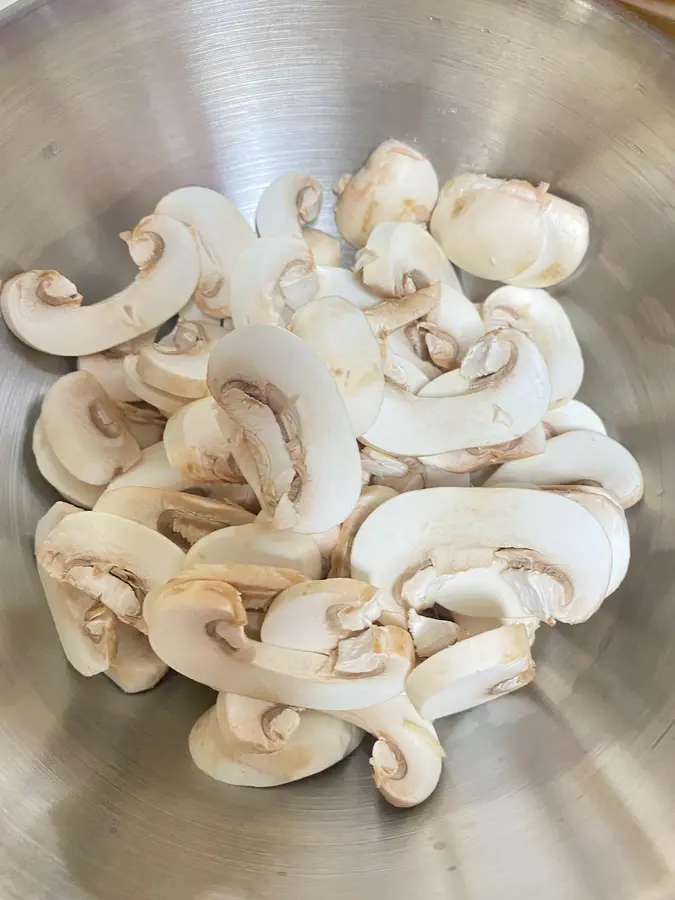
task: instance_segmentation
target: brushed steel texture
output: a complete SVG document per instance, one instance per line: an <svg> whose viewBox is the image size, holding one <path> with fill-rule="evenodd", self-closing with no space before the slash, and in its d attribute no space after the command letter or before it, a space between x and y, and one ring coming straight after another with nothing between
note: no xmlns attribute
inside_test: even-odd
<svg viewBox="0 0 675 900"><path fill-rule="evenodd" d="M66 364L24 348L0 326L0 899L5 900L302 900L375 897L474 900L672 900L675 896L675 428L675 59L672 45L629 16L586 0L54 0L0 29L0 276L33 266L61 268L94 300L121 286L134 272L116 232L133 225L168 189L195 182L222 189L251 216L262 187L288 167L317 174L327 188L389 135L419 143L445 178L463 168L544 180L590 209L594 243L583 271L559 291L584 346L587 372L582 393L639 459L646 477L646 500L630 513L634 558L626 583L587 625L544 629L537 641L538 679L527 690L439 724L448 759L442 785L427 805L405 813L385 806L371 785L367 750L308 782L267 791L223 787L203 776L189 761L186 742L190 726L211 701L210 692L174 676L150 694L126 698L104 677L86 680L67 668L35 572L31 543L36 520L55 498L30 459L29 436L43 393Z"/></svg>

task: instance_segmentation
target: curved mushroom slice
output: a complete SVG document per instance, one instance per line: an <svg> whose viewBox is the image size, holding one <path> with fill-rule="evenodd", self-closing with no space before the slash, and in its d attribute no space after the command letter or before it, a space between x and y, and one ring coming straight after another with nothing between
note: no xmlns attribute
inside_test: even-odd
<svg viewBox="0 0 675 900"><path fill-rule="evenodd" d="M152 215L142 220L132 232L125 232L120 236L128 243L130 255L140 270L136 280L125 290L99 303L83 306L75 285L56 271L37 270L23 273L5 282L0 293L0 307L8 327L24 342L41 351L62 356L82 356L100 352L151 330L173 316L188 302L199 278L199 259L192 235L186 226L165 216Z"/></svg>
<svg viewBox="0 0 675 900"><path fill-rule="evenodd" d="M156 388L148 384L138 375L138 354L129 354L123 358L123 369L125 382L131 391L142 400L157 409L168 417L190 402L190 398L178 396Z"/></svg>
<svg viewBox="0 0 675 900"><path fill-rule="evenodd" d="M167 420L163 413L141 400L130 402L118 401L118 405L124 417L127 427L136 440L141 450L162 441L164 431Z"/></svg>
<svg viewBox="0 0 675 900"><path fill-rule="evenodd" d="M378 415L383 401L384 379L380 347L365 315L348 301L340 297L331 297L309 302L296 312L289 326L289 330L308 343L328 369L335 381L348 413L355 436L359 436L371 427Z"/></svg>
<svg viewBox="0 0 675 900"><path fill-rule="evenodd" d="M106 492L95 505L95 511L104 512L134 521L153 529L171 540L182 549L187 550L206 536L223 529L235 526L243 527L254 521L254 515L236 504L210 499L176 491L145 487L129 486Z"/></svg>
<svg viewBox="0 0 675 900"><path fill-rule="evenodd" d="M525 625L515 624L500 627L461 641L424 661L411 673L406 682L406 693L422 717L431 721L469 709L513 691L528 684L534 678L534 664L531 657L529 637Z"/></svg>
<svg viewBox="0 0 675 900"><path fill-rule="evenodd" d="M612 550L603 528L588 511L564 497L542 491L529 491L517 488L473 489L446 487L406 493L389 500L371 513L358 531L352 549L352 577L378 587L386 621L403 621L406 607L420 610L437 602L448 605L447 597L464 598L474 582L478 598L492 601L479 612L473 602L464 604L463 612L489 616L536 616L545 621L556 619L572 623L586 620L600 605L605 596L612 566Z"/></svg>
<svg viewBox="0 0 675 900"><path fill-rule="evenodd" d="M362 635L342 640L332 655L290 650L242 638L246 615L240 596L230 584L220 581L172 581L148 595L144 609L152 647L168 665L190 678L218 690L226 689L252 697L304 708L332 710L370 706L400 694L413 661L412 645L408 634L401 629L374 626Z"/></svg>
<svg viewBox="0 0 675 900"><path fill-rule="evenodd" d="M577 430L591 431L606 435L607 431L602 420L596 412L587 405L577 400L572 400L562 406L549 410L544 417L543 424L547 431L548 438L570 431Z"/></svg>
<svg viewBox="0 0 675 900"><path fill-rule="evenodd" d="M315 542L310 536L288 531L271 529L255 521L251 524L234 524L201 538L195 543L186 556L185 567L209 564L228 564L235 563L277 567L296 571L311 579L321 578L322 568L321 554Z"/></svg>
<svg viewBox="0 0 675 900"><path fill-rule="evenodd" d="M356 749L364 736L361 730L326 714L312 710L304 710L299 713L299 724L277 749L265 752L248 752L224 735L214 706L200 717L190 733L189 748L193 761L204 773L217 780L233 785L257 787L270 787L288 783L308 777L335 765ZM277 705L264 704L272 709L282 710L291 708ZM242 697L252 704L259 702Z"/></svg>
<svg viewBox="0 0 675 900"><path fill-rule="evenodd" d="M147 636L130 625L118 620L115 624L117 643L116 656L104 673L121 689L128 694L138 693L155 687L168 671L168 667L151 649Z"/></svg>
<svg viewBox="0 0 675 900"><path fill-rule="evenodd" d="M335 218L339 231L345 240L359 248L364 246L372 229L381 222L411 222L425 225L429 220L438 196L438 178L432 165L421 153L404 143L390 139L377 147L356 174L343 176L334 189L337 196L335 207Z"/></svg>
<svg viewBox="0 0 675 900"><path fill-rule="evenodd" d="M169 418L165 430L163 439L167 457L171 466L194 483L212 483L225 482L237 484L244 484L245 480L234 459L230 442L221 429L218 420L220 411L218 405L210 396L188 404Z"/></svg>
<svg viewBox="0 0 675 900"><path fill-rule="evenodd" d="M274 237L260 239L243 252L237 262L232 275L230 299L231 314L235 328L257 324L278 325L284 328L293 312L317 296L319 282L312 254L302 237Z"/></svg>
<svg viewBox="0 0 675 900"><path fill-rule="evenodd" d="M323 653L334 651L342 639L362 632L373 624L380 614L380 608L376 596L376 589L369 585L349 578L335 578L325 581L310 581L290 588L277 595L268 608L261 630L261 642L296 650L305 650Z"/></svg>
<svg viewBox="0 0 675 900"><path fill-rule="evenodd" d="M212 394L225 411L235 430L232 452L240 469L257 494L264 512L278 526L287 525L302 533L320 533L344 521L356 504L361 488L361 472L358 448L346 410L332 376L310 347L298 337L277 327L253 326L235 331L221 339L213 352L209 365L208 382Z"/></svg>
<svg viewBox="0 0 675 900"><path fill-rule="evenodd" d="M93 376L87 372L77 371L63 376L54 383L44 398L40 416L41 425L48 443L60 463L77 479L93 485L105 485L118 475L132 467L140 459L141 451L135 439L127 427L122 411L108 396Z"/></svg>
<svg viewBox="0 0 675 900"><path fill-rule="evenodd" d="M510 286L504 286L491 293L483 304L483 319L488 332L500 328L515 328L527 334L538 346L547 364L551 386L551 406L555 408L569 403L577 392L583 379L584 365L580 347L568 316L560 303L544 290L534 290Z"/></svg>
<svg viewBox="0 0 675 900"><path fill-rule="evenodd" d="M341 259L341 244L339 238L318 229L309 227L302 227L302 236L310 250L313 256L316 267L339 267Z"/></svg>
<svg viewBox="0 0 675 900"><path fill-rule="evenodd" d="M230 281L232 270L240 254L256 240L255 234L234 204L221 194L208 188L192 186L178 189L164 196L157 205L156 212L175 218L193 228L198 236L201 273L194 294L194 302L203 313L218 318L229 314Z"/></svg>
<svg viewBox="0 0 675 900"><path fill-rule="evenodd" d="M472 472L487 466L499 465L507 461L535 456L543 453L546 446L546 431L543 424L539 424L521 437L505 443L486 447L476 447L453 451L447 453L422 457L421 462L456 473L465 473Z"/></svg>
<svg viewBox="0 0 675 900"><path fill-rule="evenodd" d="M78 512L68 516L55 527L38 550L37 557L39 563L49 575L88 594L93 601L99 601L124 622L144 632L143 604L146 593L165 582L179 571L183 563L184 553L165 537L137 523L117 516L99 512Z"/></svg>
<svg viewBox="0 0 675 900"><path fill-rule="evenodd" d="M525 181L496 179L481 175L466 173L449 180L442 189L430 224L431 232L451 262L473 275L490 280L518 284L523 287L546 287L557 283L574 272L583 259L588 246L589 228L587 215L581 208L548 193L548 184L534 186Z"/></svg>
<svg viewBox="0 0 675 900"><path fill-rule="evenodd" d="M505 463L486 481L486 486L492 487L507 483L520 482L544 485L587 484L598 486L610 491L624 508L629 508L642 498L644 487L642 474L637 462L630 452L616 441L605 435L580 430L563 433L547 441L544 453L538 456Z"/></svg>
<svg viewBox="0 0 675 900"><path fill-rule="evenodd" d="M198 564L191 567L186 566L180 574L173 579L174 585L185 584L197 580L201 582L224 582L234 588L240 596L240 600L246 612L253 611L266 611L274 599L281 593L288 589L307 582L309 578L300 572L286 568L259 564L221 563L219 564Z"/></svg>
<svg viewBox="0 0 675 900"><path fill-rule="evenodd" d="M365 442L388 453L412 456L425 456L473 447L501 444L520 437L539 423L549 405L550 387L546 365L536 345L525 335L513 329L505 329L487 335L470 350L459 369L441 376L425 386L415 396L392 384L386 385L382 409L374 425L363 437Z"/></svg>
<svg viewBox="0 0 675 900"><path fill-rule="evenodd" d="M377 485L363 488L357 504L352 512L340 527L338 538L330 558L330 569L328 573L328 578L349 578L351 571L351 552L354 539L358 531L371 512L383 503L397 495L397 490L384 486Z"/></svg>
<svg viewBox="0 0 675 900"><path fill-rule="evenodd" d="M316 299L339 296L347 300L353 305L362 310L367 310L382 302L382 298L366 289L361 280L350 269L342 268L337 265L333 266L320 265L317 270L319 284Z"/></svg>
<svg viewBox="0 0 675 900"><path fill-rule="evenodd" d="M100 603L70 585L63 584L51 576L38 560L37 568L46 598L65 656L73 667L83 675L89 677L106 671L113 662L117 652L117 636L115 616ZM37 555L56 526L69 515L79 512L78 508L66 503L56 502L37 524L35 534L35 550Z"/></svg>
<svg viewBox="0 0 675 900"><path fill-rule="evenodd" d="M313 176L294 172L288 172L281 175L267 186L260 197L256 213L256 227L261 238L285 237L302 237L302 227L314 221L319 214L322 205L323 191L321 184Z"/></svg>
<svg viewBox="0 0 675 900"><path fill-rule="evenodd" d="M141 349L136 364L136 375L152 388L175 396L196 399L206 396L208 392L206 386L206 373L209 356L215 344L224 332L217 324L210 325L206 323L179 320L173 331L161 340Z"/></svg>
<svg viewBox="0 0 675 900"><path fill-rule="evenodd" d="M407 611L407 626L412 638L417 658L422 659L427 658L454 644L467 636L465 631L454 620L423 615L412 609Z"/></svg>
<svg viewBox="0 0 675 900"><path fill-rule="evenodd" d="M387 298L400 298L437 283L442 282L461 292L460 282L454 269L439 246L425 228L409 222L397 222L387 221L376 225L372 230L365 246L356 256L355 272L360 272L364 285L375 293Z"/></svg>
<svg viewBox="0 0 675 900"><path fill-rule="evenodd" d="M422 718L404 693L399 696L369 708L333 714L373 734L376 738L370 760L376 787L387 801L398 807L411 807L420 804L432 794L440 779L445 753L430 722Z"/></svg>
<svg viewBox="0 0 675 900"><path fill-rule="evenodd" d="M67 500L81 507L91 508L102 494L104 487L87 484L75 477L61 464L48 443L41 417L39 417L34 427L32 441L32 450L38 469L45 480Z"/></svg>

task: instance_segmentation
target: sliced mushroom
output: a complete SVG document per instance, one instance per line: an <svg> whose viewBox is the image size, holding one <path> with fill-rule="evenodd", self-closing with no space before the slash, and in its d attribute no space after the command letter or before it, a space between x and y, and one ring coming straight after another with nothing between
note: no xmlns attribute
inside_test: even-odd
<svg viewBox="0 0 675 900"><path fill-rule="evenodd" d="M612 493L625 509L639 502L645 489L639 464L628 450L608 436L588 431L577 430L563 433L547 441L544 452L538 456L505 463L487 480L486 486L492 487L507 483L522 482L547 485L588 484L604 488Z"/></svg>
<svg viewBox="0 0 675 900"><path fill-rule="evenodd" d="M312 253L316 267L339 267L341 259L341 246L339 238L318 229L309 227L302 227L302 236Z"/></svg>
<svg viewBox="0 0 675 900"><path fill-rule="evenodd" d="M386 337L384 350L385 368L385 376L388 382L416 394L430 381L443 374L442 370L432 362L426 351L426 342L420 338L420 326L423 320L414 322L408 327L399 329ZM422 289L426 292L434 289Z"/></svg>
<svg viewBox="0 0 675 900"><path fill-rule="evenodd" d="M435 283L407 295L403 298L383 301L376 306L366 311L365 315L370 326L377 337L381 339L387 338L395 332L421 319L427 315L438 305L441 294L441 288L440 283Z"/></svg>
<svg viewBox="0 0 675 900"><path fill-rule="evenodd" d="M167 420L163 413L144 401L139 400L129 403L118 401L118 405L122 411L127 427L136 440L141 450L162 441L164 431Z"/></svg>
<svg viewBox="0 0 675 900"><path fill-rule="evenodd" d="M336 266L320 266L317 270L319 284L316 298L339 296L347 300L359 309L364 310L370 309L381 302L382 298L366 289L360 277L356 276L351 270Z"/></svg>
<svg viewBox="0 0 675 900"><path fill-rule="evenodd" d="M521 624L527 629L530 646L533 646L537 632L541 624L541 620L535 616L513 618L505 617L498 618L486 616L469 615L453 611L452 618L463 633L463 638L476 636L485 632L499 628L505 625Z"/></svg>
<svg viewBox="0 0 675 900"><path fill-rule="evenodd" d="M568 316L560 303L544 290L533 290L509 286L504 286L491 293L483 304L483 318L486 329L490 331L500 328L515 328L527 334L538 346L547 364L551 386L551 407L563 406L571 401L579 389L583 378L584 366L580 347Z"/></svg>
<svg viewBox="0 0 675 900"><path fill-rule="evenodd" d="M438 196L438 180L433 166L421 153L404 143L390 139L377 147L370 155L360 170L354 176L344 175L336 187L335 219L339 230L345 240L357 247L364 247L373 228L381 222L411 222L425 225L429 220Z"/></svg>
<svg viewBox="0 0 675 900"><path fill-rule="evenodd" d="M459 292L461 288L456 272L439 246L424 227L408 222L384 221L372 229L365 247L357 254L355 272L360 272L364 285L375 293L387 298L395 297L400 298L436 283L443 282Z"/></svg>
<svg viewBox="0 0 675 900"><path fill-rule="evenodd" d="M185 562L186 567L208 564L226 564L235 563L279 567L297 571L311 579L321 578L322 566L321 555L315 542L310 536L289 531L271 529L263 524L256 522L251 524L238 524L215 532L198 540L188 553Z"/></svg>
<svg viewBox="0 0 675 900"><path fill-rule="evenodd" d="M125 380L123 361L124 357L130 353L138 353L142 346L153 342L156 332L154 330L122 345L95 354L80 356L77 361L77 370L86 371L93 375L108 395L116 402L120 403L124 402L131 403L136 402L139 398L129 387Z"/></svg>
<svg viewBox="0 0 675 900"><path fill-rule="evenodd" d="M63 466L52 450L48 442L41 418L38 418L33 430L32 445L32 450L38 469L47 482L67 500L72 503L85 508L92 508L102 493L105 487L86 484L74 476Z"/></svg>
<svg viewBox="0 0 675 900"><path fill-rule="evenodd" d="M240 469L258 496L264 513L279 527L289 527L304 533L320 533L345 520L355 505L361 490L361 473L358 448L346 410L332 376L310 347L298 337L282 329L268 326L252 326L235 331L221 339L213 352L209 365L208 382L212 395L225 411L234 431L233 454Z"/></svg>
<svg viewBox="0 0 675 900"><path fill-rule="evenodd" d="M363 488L360 496L354 509L340 527L338 538L330 558L330 569L328 573L328 578L349 578L351 571L351 552L354 539L358 531L371 512L383 503L397 495L396 491L391 488L377 485Z"/></svg>
<svg viewBox="0 0 675 900"><path fill-rule="evenodd" d="M547 431L547 437L552 437L569 431L578 430L591 431L606 435L607 431L602 420L596 412L585 404L577 400L572 400L562 406L549 410L544 417L543 424Z"/></svg>
<svg viewBox="0 0 675 900"><path fill-rule="evenodd" d="M296 650L305 650L323 653L329 653L335 650L342 639L362 632L373 624L381 612L376 596L376 589L365 583L348 578L335 578L323 581L309 581L290 588L277 595L268 608L261 630L261 642Z"/></svg>
<svg viewBox="0 0 675 900"><path fill-rule="evenodd" d="M522 436L540 422L549 404L550 386L546 365L536 345L525 335L513 329L505 329L487 335L468 352L459 370L447 373L424 386L416 396L392 384L386 385L382 409L373 427L363 435L365 442L385 452L410 456L425 456L473 447L501 444Z"/></svg>
<svg viewBox="0 0 675 900"><path fill-rule="evenodd" d="M125 382L129 388L136 396L161 412L168 417L190 402L190 398L178 396L151 386L138 375L138 354L129 354L123 358L123 369Z"/></svg>
<svg viewBox="0 0 675 900"><path fill-rule="evenodd" d="M539 424L521 437L505 443L491 446L469 448L431 456L422 457L422 462L446 470L457 473L473 472L486 466L498 465L510 460L525 458L538 455L544 452L546 444L546 431L543 424Z"/></svg>
<svg viewBox="0 0 675 900"><path fill-rule="evenodd" d="M168 667L151 649L147 636L130 625L118 620L115 625L117 641L117 651L114 659L105 673L114 683L126 693L133 694L148 690L156 686L168 671Z"/></svg>
<svg viewBox="0 0 675 900"><path fill-rule="evenodd" d="M286 172L268 185L261 195L256 213L256 227L261 238L285 237L302 237L302 227L314 221L320 213L323 196L322 186L314 176L292 172Z"/></svg>
<svg viewBox="0 0 675 900"><path fill-rule="evenodd" d="M104 493L95 506L95 511L104 512L134 521L159 532L185 550L189 548L206 536L223 529L236 526L245 527L255 519L254 515L236 504L197 496L187 493L148 487L128 486Z"/></svg>
<svg viewBox="0 0 675 900"><path fill-rule="evenodd" d="M183 224L165 216L153 215L142 220L132 232L124 232L121 236L128 244L130 254L140 270L136 280L125 290L99 303L83 306L75 285L57 272L39 270L22 273L5 282L0 293L0 305L6 324L22 341L39 350L62 356L82 356L100 352L152 330L178 312L189 300L199 278L199 258L190 230Z"/></svg>
<svg viewBox="0 0 675 900"><path fill-rule="evenodd" d="M526 685L534 678L534 669L527 630L522 623L500 627L461 641L429 658L416 667L406 681L406 693L419 713L430 722L475 707Z"/></svg>
<svg viewBox="0 0 675 900"><path fill-rule="evenodd" d="M78 512L68 516L58 523L37 551L38 562L52 578L77 588L115 613L118 618L144 632L143 603L147 592L165 582L180 570L184 559L184 553L170 541L158 533L137 523L117 516L99 512Z"/></svg>
<svg viewBox="0 0 675 900"><path fill-rule="evenodd" d="M239 593L227 582L195 580L191 581L169 582L149 595L144 608L152 648L168 665L190 678L218 690L224 687L247 696L298 707L329 710L368 707L400 694L414 655L409 635L401 629L374 626L361 636L341 640L336 652L330 655L289 650L249 640L240 643L246 615Z"/></svg>
<svg viewBox="0 0 675 900"><path fill-rule="evenodd" d="M564 497L542 491L529 491L516 488L474 489L446 487L405 493L386 502L369 515L357 533L352 550L352 577L378 587L383 610L382 621L405 622L405 609L412 607L418 611L436 603L469 614L497 617L536 616L544 621L584 622L601 604L607 591L612 565L612 549L603 528L588 511Z"/></svg>
<svg viewBox="0 0 675 900"><path fill-rule="evenodd" d="M434 655L449 646L466 637L466 632L454 620L419 614L414 608L407 611L407 625L410 632L418 659L423 659Z"/></svg>
<svg viewBox="0 0 675 900"><path fill-rule="evenodd" d="M451 365L442 365L443 369L454 368L460 364L465 355L474 344L482 338L486 330L480 314L479 307L466 297L461 290L454 288L451 284L440 282L439 287L439 297L437 305L428 313L422 326L427 329L428 333L448 345L448 337L454 343L455 355ZM432 360L434 359L433 344L426 337L427 350ZM431 326L440 330L435 332Z"/></svg>
<svg viewBox="0 0 675 900"><path fill-rule="evenodd" d="M216 707L216 717L223 736L242 753L261 754L273 753L281 749L301 724L301 710L267 701L258 700L233 693L222 692L218 695Z"/></svg>
<svg viewBox="0 0 675 900"><path fill-rule="evenodd" d="M359 436L371 427L377 417L383 401L384 379L380 347L365 314L342 297L331 297L309 302L296 312L289 326L289 330L308 343L333 376L348 413L355 436Z"/></svg>
<svg viewBox="0 0 675 900"><path fill-rule="evenodd" d="M205 314L219 318L229 314L230 282L233 268L240 254L255 241L255 234L234 204L221 194L208 188L192 186L178 189L166 195L157 205L156 212L178 219L194 229L198 238L201 272L194 294L194 300L198 308Z"/></svg>
<svg viewBox="0 0 675 900"><path fill-rule="evenodd" d="M260 239L241 254L233 271L230 298L231 313L235 328L257 324L278 325L284 327L290 319L293 312L317 296L319 281L311 251L301 237L274 237Z"/></svg>
<svg viewBox="0 0 675 900"><path fill-rule="evenodd" d="M307 582L308 578L300 572L282 567L256 564L227 562L229 563L187 565L180 574L173 579L174 586L198 580L202 582L226 583L237 591L245 611L266 611L274 599L282 592Z"/></svg>
<svg viewBox="0 0 675 900"><path fill-rule="evenodd" d="M226 482L241 485L245 480L234 459L230 442L218 424L219 409L218 404L209 396L188 404L170 417L166 426L163 439L168 460L172 467L194 483L211 483Z"/></svg>
<svg viewBox="0 0 675 900"><path fill-rule="evenodd" d="M206 373L209 356L215 344L224 332L216 323L212 324L179 320L172 332L160 340L140 350L136 364L136 373L139 378L154 389L173 395L195 399L207 396Z"/></svg>
<svg viewBox="0 0 675 900"><path fill-rule="evenodd" d="M329 768L348 756L361 742L363 735L361 730L326 714L313 710L303 710L297 713L289 707L267 703L263 704L265 711L262 716L273 714L273 724L291 713L298 716L298 725L283 740L277 750L249 751L233 738L231 732L223 733L218 712L221 706L221 697L232 697L232 694L220 694L218 704L202 715L191 731L189 741L190 753L195 764L210 777L228 784L258 787L270 787L297 781ZM263 702L241 697L253 711Z"/></svg>

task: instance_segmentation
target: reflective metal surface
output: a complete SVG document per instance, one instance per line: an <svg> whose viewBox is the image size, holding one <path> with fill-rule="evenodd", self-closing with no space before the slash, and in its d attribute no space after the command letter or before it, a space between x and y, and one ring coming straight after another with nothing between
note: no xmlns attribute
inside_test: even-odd
<svg viewBox="0 0 675 900"><path fill-rule="evenodd" d="M590 209L596 230L591 257L581 274L561 292L586 348L587 372L583 393L641 462L646 475L646 499L631 515L635 559L624 587L583 627L550 629L538 639L539 674L535 687L440 724L448 759L442 787L426 806L408 813L387 808L372 789L366 749L335 770L302 784L264 792L218 786L190 765L186 742L190 725L210 701L209 692L174 677L150 694L126 698L106 679L83 680L65 665L40 589L30 549L36 519L54 498L38 477L26 440L42 393L62 366L0 333L0 896L4 900L217 900L412 897L470 900L671 900L675 895L675 122L675 59L666 39L590 0L117 0L54 0L0 30L0 275L30 266L58 266L95 299L122 284L132 271L118 233L151 209L163 191L191 182L222 188L251 215L262 186L288 166L316 173L327 186L388 135L419 142L445 178L461 167L544 180Z"/></svg>

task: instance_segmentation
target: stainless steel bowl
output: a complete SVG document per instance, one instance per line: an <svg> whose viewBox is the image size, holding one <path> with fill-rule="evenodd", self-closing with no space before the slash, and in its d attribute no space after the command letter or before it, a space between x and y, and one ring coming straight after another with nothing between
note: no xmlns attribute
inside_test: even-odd
<svg viewBox="0 0 675 900"><path fill-rule="evenodd" d="M308 783L264 792L220 786L192 767L185 745L190 725L211 700L208 692L175 676L150 694L127 698L103 677L86 681L69 669L62 657L34 568L31 542L37 517L55 497L37 475L27 442L41 396L64 364L24 348L2 329L0 359L0 899L5 900L305 900L377 897L474 900L674 900L675 876L675 53L667 40L602 4L581 0L101 0L55 0L0 30L0 276L31 266L60 267L93 299L119 286L133 273L117 232L134 224L166 190L189 182L220 187L251 215L263 184L290 166L315 173L328 185L388 135L419 142L445 177L463 168L544 180L590 209L594 227L593 249L582 273L559 291L583 341L588 368L583 393L640 461L646 476L646 500L630 514L635 558L624 586L587 625L548 630L537 639L538 677L534 687L439 725L449 759L441 788L425 806L407 813L387 808L371 788L367 751Z"/></svg>

